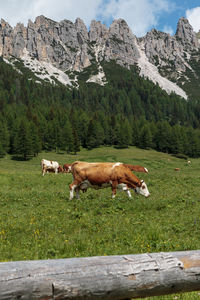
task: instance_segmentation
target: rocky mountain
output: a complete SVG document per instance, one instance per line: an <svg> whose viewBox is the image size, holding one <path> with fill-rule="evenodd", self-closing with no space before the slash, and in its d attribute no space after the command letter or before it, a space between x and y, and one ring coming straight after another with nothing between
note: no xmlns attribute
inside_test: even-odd
<svg viewBox="0 0 200 300"><path fill-rule="evenodd" d="M200 60L200 46L199 33L195 33L192 28L187 19L182 18L178 21L176 34L172 36L166 33L158 31L154 29L141 38L136 37L123 19L114 20L109 28L99 22L93 20L88 31L83 21L78 18L74 23L67 20L56 22L43 16L38 16L34 23L29 20L27 27L20 23L13 28L7 22L2 19L0 26L0 54L6 62L12 64L15 68L19 68L19 62L32 71L37 77L39 82L42 80L48 80L52 82L60 81L64 84L73 85L78 87L78 78L81 73L88 69L88 75L87 82L95 82L103 85L107 83L102 64L103 61L114 61L124 67L129 68L133 65L137 65L141 76L147 77L169 93L174 92L182 97L186 99L193 96L191 85L195 84L195 91L198 91L200 74L198 71L198 64Z"/></svg>

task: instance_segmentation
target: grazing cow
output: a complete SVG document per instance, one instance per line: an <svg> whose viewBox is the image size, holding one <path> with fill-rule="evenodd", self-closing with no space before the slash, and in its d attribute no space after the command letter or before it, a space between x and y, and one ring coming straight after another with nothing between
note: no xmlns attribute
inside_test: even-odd
<svg viewBox="0 0 200 300"><path fill-rule="evenodd" d="M148 173L148 169L142 166L138 165L124 164L127 168L128 167L131 171L140 172Z"/></svg>
<svg viewBox="0 0 200 300"><path fill-rule="evenodd" d="M73 175L73 182L69 185L70 191L70 199L73 199L74 195L74 189L76 192L76 197L79 198L79 191L81 190L85 191L89 188L99 189L109 187L111 187L112 191L112 197L114 198L116 194L116 189L118 188L123 190L127 192L128 196L131 197L130 188L134 189L138 193L147 197L150 195L147 187L144 181L139 179L132 173L130 169L125 166L121 163L92 163L76 161L71 166L71 171Z"/></svg>
<svg viewBox="0 0 200 300"><path fill-rule="evenodd" d="M64 173L64 171L62 167L62 166L59 165L58 169L58 173ZM48 169L47 168L46 173L55 173L54 169Z"/></svg>
<svg viewBox="0 0 200 300"><path fill-rule="evenodd" d="M59 165L58 169L58 173L63 173L64 171L63 167Z"/></svg>
<svg viewBox="0 0 200 300"><path fill-rule="evenodd" d="M63 165L63 168L64 172L69 173L71 173L71 168L72 164L67 164L67 163Z"/></svg>
<svg viewBox="0 0 200 300"><path fill-rule="evenodd" d="M177 171L180 171L180 168L176 168L173 170Z"/></svg>
<svg viewBox="0 0 200 300"><path fill-rule="evenodd" d="M45 173L48 172L54 172L56 175L59 171L59 166L58 162L54 161L50 161L45 159L42 159L41 161L42 173L43 177Z"/></svg>

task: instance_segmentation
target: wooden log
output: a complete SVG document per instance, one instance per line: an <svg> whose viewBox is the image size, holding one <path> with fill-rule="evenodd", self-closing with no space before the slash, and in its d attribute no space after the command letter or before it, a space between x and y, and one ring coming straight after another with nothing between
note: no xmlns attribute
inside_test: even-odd
<svg viewBox="0 0 200 300"><path fill-rule="evenodd" d="M77 258L52 260L28 261L4 262L0 263L0 300L21 299L25 300L38 299L42 300L53 299L84 299L95 300L99 299L110 300L128 299L181 292L194 291L200 290L200 250L194 251L168 252L129 255Z"/></svg>

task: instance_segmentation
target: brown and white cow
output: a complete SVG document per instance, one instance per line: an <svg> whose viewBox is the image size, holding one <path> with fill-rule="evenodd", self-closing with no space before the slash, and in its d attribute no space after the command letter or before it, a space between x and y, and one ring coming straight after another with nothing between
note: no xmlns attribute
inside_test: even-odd
<svg viewBox="0 0 200 300"><path fill-rule="evenodd" d="M41 161L42 173L43 177L45 173L48 172L54 172L56 175L60 170L61 172L61 168L63 167L60 167L58 162L54 161L50 161L45 159L42 159Z"/></svg>
<svg viewBox="0 0 200 300"><path fill-rule="evenodd" d="M64 172L69 173L71 173L71 168L72 164L67 164L67 163L63 165L63 168Z"/></svg>
<svg viewBox="0 0 200 300"><path fill-rule="evenodd" d="M130 169L125 166L121 163L92 163L76 161L71 166L71 170L73 177L73 182L69 185L70 191L70 199L73 199L74 195L74 190L76 193L76 197L79 198L79 191L81 190L85 191L88 188L100 189L103 188L111 187L112 191L112 197L114 198L116 194L116 188L121 189L127 193L130 198L131 195L129 188L134 190L138 193L146 197L150 196L147 186L143 180L139 180L131 171Z"/></svg>
<svg viewBox="0 0 200 300"><path fill-rule="evenodd" d="M124 164L127 168L128 167L131 171L140 172L148 173L148 169L142 166L138 165Z"/></svg>

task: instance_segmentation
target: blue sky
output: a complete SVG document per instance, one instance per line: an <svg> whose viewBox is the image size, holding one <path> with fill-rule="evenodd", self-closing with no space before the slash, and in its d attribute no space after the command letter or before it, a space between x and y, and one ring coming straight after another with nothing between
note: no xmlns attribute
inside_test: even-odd
<svg viewBox="0 0 200 300"><path fill-rule="evenodd" d="M26 26L29 18L34 21L36 16L43 15L56 21L60 21L64 19L71 20L73 23L77 17L80 17L85 23L88 29L92 19L100 21L108 26L109 26L113 19L122 18L124 19L137 37L143 36L144 35L153 28L162 31L167 32L173 35L176 31L177 23L180 17L186 17L197 33L200 29L200 0L5 0L0 0L0 17L7 21L11 26L15 26L17 22L22 22Z"/></svg>

